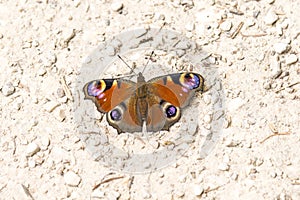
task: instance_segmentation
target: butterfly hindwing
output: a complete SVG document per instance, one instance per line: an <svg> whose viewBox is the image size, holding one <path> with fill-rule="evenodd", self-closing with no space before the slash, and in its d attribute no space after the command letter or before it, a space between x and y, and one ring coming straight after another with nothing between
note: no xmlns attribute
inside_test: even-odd
<svg viewBox="0 0 300 200"><path fill-rule="evenodd" d="M199 74L193 73L178 73L154 78L147 82L149 88L148 93L150 98L149 100L148 115L147 126L147 130L152 131L165 130L169 130L170 126L171 126L179 120L181 116L181 109L185 107L189 104L191 99L196 91L203 90L204 85L204 81L203 77Z"/></svg>

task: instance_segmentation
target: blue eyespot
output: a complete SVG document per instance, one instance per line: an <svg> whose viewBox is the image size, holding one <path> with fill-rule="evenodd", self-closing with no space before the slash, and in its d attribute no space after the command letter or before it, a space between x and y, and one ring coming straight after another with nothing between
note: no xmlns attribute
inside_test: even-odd
<svg viewBox="0 0 300 200"><path fill-rule="evenodd" d="M185 74L184 79L184 84L187 88L191 90L199 87L200 83L200 80L198 76L194 74Z"/></svg>
<svg viewBox="0 0 300 200"><path fill-rule="evenodd" d="M122 115L119 109L115 109L110 112L110 116L113 121L120 121L122 119Z"/></svg>
<svg viewBox="0 0 300 200"><path fill-rule="evenodd" d="M90 83L87 88L88 95L95 97L102 98L103 98L103 90L101 88L101 82L99 81L94 81Z"/></svg>
<svg viewBox="0 0 300 200"><path fill-rule="evenodd" d="M166 109L166 114L167 118L171 118L175 116L177 112L177 108L175 106L171 105L169 105Z"/></svg>

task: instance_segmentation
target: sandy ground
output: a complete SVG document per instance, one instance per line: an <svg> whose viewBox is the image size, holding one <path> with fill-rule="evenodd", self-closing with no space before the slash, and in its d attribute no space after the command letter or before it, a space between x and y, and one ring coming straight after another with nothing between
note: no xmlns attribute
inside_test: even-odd
<svg viewBox="0 0 300 200"><path fill-rule="evenodd" d="M0 62L1 68L0 81L1 115L0 138L0 199L281 199L300 199L300 138L299 134L300 122L300 65L299 61L300 41L300 2L296 0L263 0L259 1L245 0L230 1L206 0L201 1L185 0L164 1L160 0L144 1L86 1L82 0L68 1L43 0L29 1L0 1ZM95 107L91 102L79 103L78 99L83 97L79 78L93 55L99 55L102 47L106 47L113 37L125 31L140 28L148 29L152 27L175 31L189 40L196 42L206 65L218 71L218 78L207 82L210 89L205 93L196 95L195 100L184 113L185 118L172 128L169 134L165 132L147 139L125 134L117 135L115 130L109 126L103 116L95 112ZM105 139L104 144L111 143L124 150L125 145L132 155L138 155L140 148L150 156L159 149L170 149L171 160L164 164L160 162L157 170L145 165L150 171L127 170L115 160L99 162L112 156L99 155L95 157L96 150L92 149L89 142L101 144ZM174 145L172 138L162 139L165 135L173 135L178 132L185 134L181 129L194 131L188 139L188 148L182 156L172 154ZM222 111L218 119L222 120L222 126L218 133L212 132L212 122L216 117L211 106L214 102L212 93L217 90L224 92ZM86 117L100 129L92 128L95 139L89 134L84 134L77 123L80 118L85 125ZM156 76L181 70L174 56L168 69L157 72ZM140 51L139 56L125 56L129 63L136 58L142 65L149 51ZM193 71L202 73L208 81L210 76L204 67L194 66ZM198 116L196 128L186 124L191 115ZM87 112L77 115L75 111L87 106L94 111L92 116ZM154 59L162 64L167 55L156 52ZM116 75L116 68L112 65L104 76L111 77ZM89 81L102 75L92 71L84 81ZM111 57L116 57L115 49L108 49ZM194 111L193 106L198 106L199 114ZM207 144L209 151L202 147ZM117 75L122 75L125 70Z"/></svg>

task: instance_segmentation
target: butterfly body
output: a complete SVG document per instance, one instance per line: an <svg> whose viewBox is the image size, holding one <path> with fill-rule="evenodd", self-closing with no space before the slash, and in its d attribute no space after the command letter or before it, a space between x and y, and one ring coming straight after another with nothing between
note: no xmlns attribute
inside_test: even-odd
<svg viewBox="0 0 300 200"><path fill-rule="evenodd" d="M169 130L169 128L181 118L181 109L187 106L196 91L203 91L204 83L203 77L198 73L179 73L171 74L154 78L146 82L144 76L139 72L136 83L132 81L124 79L102 79L89 82L84 86L85 97L92 100L96 105L99 112L107 113L106 117L109 124L117 129L118 133L127 132L141 132L144 123L148 132L151 132L163 130Z"/></svg>

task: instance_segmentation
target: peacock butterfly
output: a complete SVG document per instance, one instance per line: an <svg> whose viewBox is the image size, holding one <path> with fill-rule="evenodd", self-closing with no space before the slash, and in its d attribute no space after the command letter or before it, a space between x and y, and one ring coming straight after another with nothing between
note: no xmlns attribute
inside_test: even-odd
<svg viewBox="0 0 300 200"><path fill-rule="evenodd" d="M90 99L95 103L99 112L106 113L106 117L109 124L117 130L119 134L123 132L141 132L145 125L148 132L154 132L162 130L169 130L170 127L179 120L181 116L181 112L184 107L188 106L196 91L204 91L204 79L200 74L189 72L184 73L176 73L154 78L146 82L142 73L138 73L137 82L120 78L114 79L104 79L96 80L86 83L83 89L85 95L85 99Z"/></svg>

